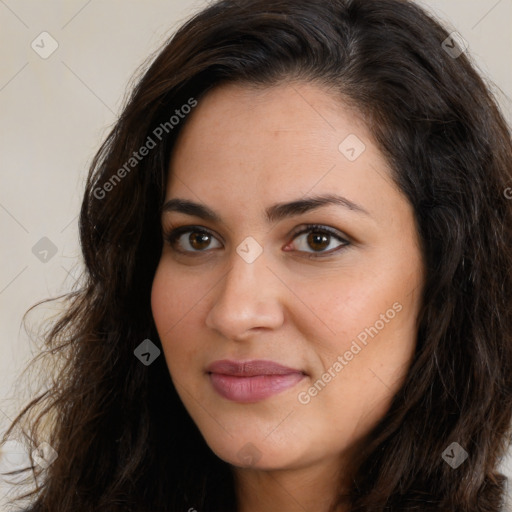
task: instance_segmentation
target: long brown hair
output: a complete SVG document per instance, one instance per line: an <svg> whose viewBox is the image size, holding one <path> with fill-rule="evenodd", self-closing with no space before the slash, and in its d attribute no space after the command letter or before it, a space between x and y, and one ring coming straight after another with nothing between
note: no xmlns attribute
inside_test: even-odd
<svg viewBox="0 0 512 512"><path fill-rule="evenodd" d="M350 489L350 512L475 511L497 512L501 506L505 478L496 470L509 446L512 405L512 205L505 192L512 184L512 150L509 130L488 88L473 68L467 55L446 51L448 32L414 3L401 0L221 0L194 16L169 40L135 86L120 117L92 162L80 216L80 236L85 266L81 288L68 295L66 310L46 336L46 354L51 361L61 356L56 382L22 411L4 437L33 410L39 413L30 421L30 444L47 441L59 454L34 492L31 512L150 511L236 511L235 489L230 466L211 452L176 394L163 357L146 367L133 352L147 338L161 349L150 308L151 285L162 247L160 217L169 160L176 137L186 120L185 113L177 124L171 117L224 81L268 86L294 79L324 85L363 114L375 139L392 166L393 178L413 206L427 269L414 358L404 384L394 397L391 408L369 435ZM469 454L466 460L455 469L441 455L455 441ZM154 146L140 159L133 156L152 139ZM42 431L47 418L53 418L50 434Z"/></svg>

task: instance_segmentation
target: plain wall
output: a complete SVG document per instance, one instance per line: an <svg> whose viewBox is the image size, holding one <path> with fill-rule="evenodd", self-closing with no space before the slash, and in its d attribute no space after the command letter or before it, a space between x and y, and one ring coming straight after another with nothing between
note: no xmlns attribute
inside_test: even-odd
<svg viewBox="0 0 512 512"><path fill-rule="evenodd" d="M30 396L31 390L19 377L22 369L35 352L34 346L21 326L22 315L35 302L69 290L80 270L77 218L88 165L118 113L129 80L137 68L187 17L208 2L183 0L74 0L48 1L6 0L0 3L0 109L1 149L0 225L2 234L0 280L0 432L5 429L22 402ZM512 30L512 0L426 0L421 3L445 21L448 27L459 32L469 44L469 52L486 78L496 84L493 88L509 122L512 122ZM52 41L41 32L48 32L58 44L56 51L45 60L30 45L37 45L42 54L51 48ZM512 476L512 463L509 457L504 468L505 473ZM42 250L49 250L45 263ZM31 323L37 325L39 312Z"/></svg>

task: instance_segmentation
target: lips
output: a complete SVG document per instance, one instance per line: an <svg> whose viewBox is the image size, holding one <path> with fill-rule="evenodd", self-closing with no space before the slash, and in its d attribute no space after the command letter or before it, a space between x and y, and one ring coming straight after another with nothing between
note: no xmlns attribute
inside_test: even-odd
<svg viewBox="0 0 512 512"><path fill-rule="evenodd" d="M284 366L274 362L262 360L240 361L220 360L209 365L206 370L215 391L224 398L235 402L246 403L258 402L292 387L305 377L305 373L301 370Z"/></svg>

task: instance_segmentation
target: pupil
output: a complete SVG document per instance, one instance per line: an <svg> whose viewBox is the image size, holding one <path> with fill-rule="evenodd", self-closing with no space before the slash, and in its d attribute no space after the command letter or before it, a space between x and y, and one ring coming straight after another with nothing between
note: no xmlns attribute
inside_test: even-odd
<svg viewBox="0 0 512 512"><path fill-rule="evenodd" d="M203 249L209 245L209 235L205 233L191 233L189 239L191 246L195 249Z"/></svg>
<svg viewBox="0 0 512 512"><path fill-rule="evenodd" d="M319 250L324 249L329 245L328 241L330 235L316 233L315 235L313 232L308 235L308 242L313 249L317 249ZM315 247L318 243L321 247Z"/></svg>

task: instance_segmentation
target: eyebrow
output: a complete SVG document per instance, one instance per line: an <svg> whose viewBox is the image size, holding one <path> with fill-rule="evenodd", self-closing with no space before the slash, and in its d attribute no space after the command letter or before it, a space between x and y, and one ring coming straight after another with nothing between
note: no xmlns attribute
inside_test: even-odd
<svg viewBox="0 0 512 512"><path fill-rule="evenodd" d="M321 207L331 205L341 206L356 213L370 216L369 212L359 205L344 197L334 194L323 195L303 198L290 202L274 204L265 210L266 218L268 223L274 223L286 218L306 213ZM208 220L214 222L222 222L221 217L208 207L202 204L185 199L179 198L174 198L165 202L162 208L162 213L174 211Z"/></svg>

